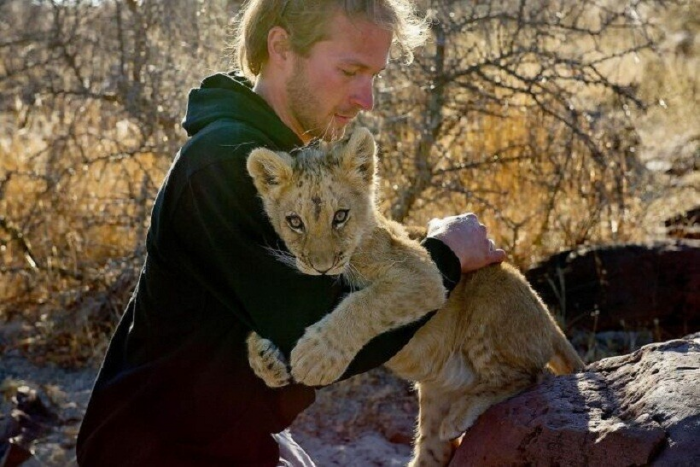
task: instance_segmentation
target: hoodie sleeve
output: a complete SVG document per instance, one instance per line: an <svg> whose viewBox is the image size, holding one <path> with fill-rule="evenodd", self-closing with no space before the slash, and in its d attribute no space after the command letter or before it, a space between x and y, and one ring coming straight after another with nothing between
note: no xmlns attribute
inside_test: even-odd
<svg viewBox="0 0 700 467"><path fill-rule="evenodd" d="M455 288L461 277L461 265L459 259L453 251L442 241L435 238L428 237L421 242L422 246L426 249L442 274L443 278L443 285L449 294Z"/></svg>
<svg viewBox="0 0 700 467"><path fill-rule="evenodd" d="M415 322L380 335L369 342L358 354L350 365L341 379L344 379L369 370L385 363L406 345L421 326L427 323L436 311L432 311ZM443 275L443 285L449 293L454 289L461 277L461 268L459 260L453 251L439 239L427 238L422 243Z"/></svg>

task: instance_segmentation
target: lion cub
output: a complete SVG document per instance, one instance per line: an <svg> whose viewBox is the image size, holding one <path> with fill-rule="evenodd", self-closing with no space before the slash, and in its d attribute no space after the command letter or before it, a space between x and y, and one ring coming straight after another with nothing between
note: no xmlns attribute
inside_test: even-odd
<svg viewBox="0 0 700 467"><path fill-rule="evenodd" d="M307 329L290 354L291 376L283 356L271 342L252 332L248 339L249 361L256 374L272 387L287 384L292 379L313 386L329 384L341 376L360 349L376 335L414 321L437 308L439 310L386 365L400 377L417 382L420 409L418 432L412 466L442 466L450 462L454 441L489 407L531 385L547 366L558 375L580 369L585 366L535 292L516 269L506 264L491 266L463 276L447 301L440 273L425 250L407 236L402 226L383 217L375 207L376 145L369 131L361 127L345 140L325 147L308 147L293 155L260 148L250 154L247 165L270 221L293 257L293 263L302 273L340 275L358 290L346 296L334 311Z"/></svg>

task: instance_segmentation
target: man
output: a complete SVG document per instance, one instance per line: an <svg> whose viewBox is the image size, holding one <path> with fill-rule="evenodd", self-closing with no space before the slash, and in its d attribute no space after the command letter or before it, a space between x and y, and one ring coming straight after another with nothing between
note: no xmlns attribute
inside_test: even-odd
<svg viewBox="0 0 700 467"><path fill-rule="evenodd" d="M247 5L239 35L240 65L255 79L253 88L241 75L213 75L191 92L184 126L190 137L176 158L156 198L147 239L147 258L136 289L112 340L99 375L77 441L78 462L82 467L135 466L242 466L311 465L309 460L284 431L314 399L314 389L296 384L274 390L255 377L248 365L244 341L251 329L274 342L287 356L306 327L332 310L345 291L335 277L302 275L270 256L268 248L283 248L265 216L244 164L251 149L262 146L290 152L315 138L338 139L358 112L373 108L372 81L386 65L392 45L410 49L418 23L402 0L286 0L253 0ZM425 245L451 288L461 273L504 259L472 214L431 221ZM363 349L351 365L345 377L380 366L405 345L428 316L420 322L376 338Z"/></svg>

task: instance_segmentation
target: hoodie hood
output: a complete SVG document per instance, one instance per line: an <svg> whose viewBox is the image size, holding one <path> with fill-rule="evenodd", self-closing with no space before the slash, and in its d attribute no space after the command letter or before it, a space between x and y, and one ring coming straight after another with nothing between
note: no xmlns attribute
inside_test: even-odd
<svg viewBox="0 0 700 467"><path fill-rule="evenodd" d="M183 121L182 125L190 138L212 123L221 119L240 121L256 128L278 142L281 147L298 147L304 145L296 134L282 122L274 111L261 96L253 92L251 83L240 74L232 72L228 74L218 73L205 78L201 83L200 88L192 89L189 94L186 115Z"/></svg>

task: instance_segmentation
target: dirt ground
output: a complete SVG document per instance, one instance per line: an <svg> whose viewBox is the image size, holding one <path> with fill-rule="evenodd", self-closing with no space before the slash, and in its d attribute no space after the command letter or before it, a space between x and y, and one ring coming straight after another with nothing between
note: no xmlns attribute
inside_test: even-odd
<svg viewBox="0 0 700 467"><path fill-rule="evenodd" d="M369 373L355 377L319 391L316 403L298 418L291 428L292 435L319 466L405 466L411 456L411 441L417 409L416 399L410 384L399 380L382 368ZM78 428L86 407L96 370L92 368L70 371L51 366L38 367L17 353L9 352L3 356L0 366L0 416L8 417L13 409L12 398L22 386L35 390L46 407L57 416L56 421L43 426L44 433L30 445L35 457L22 466L71 467L76 466L74 449Z"/></svg>

